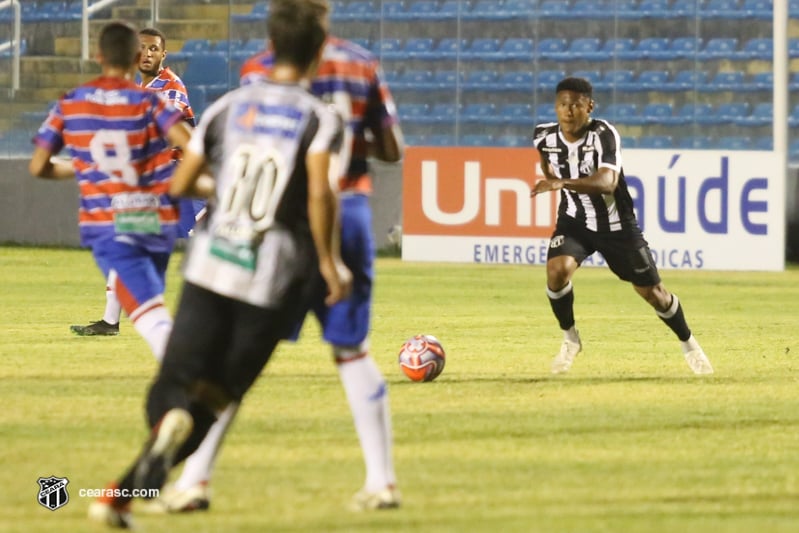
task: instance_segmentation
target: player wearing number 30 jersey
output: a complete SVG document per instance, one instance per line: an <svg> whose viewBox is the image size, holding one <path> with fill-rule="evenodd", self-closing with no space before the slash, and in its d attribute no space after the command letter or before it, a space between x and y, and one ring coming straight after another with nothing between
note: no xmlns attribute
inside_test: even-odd
<svg viewBox="0 0 799 533"><path fill-rule="evenodd" d="M116 21L104 27L99 38L98 62L103 66L101 76L70 91L59 100L35 136L36 147L30 165L31 173L42 178L59 179L77 177L80 192L79 225L82 245L90 247L96 262L115 292L137 331L145 338L157 359L161 359L172 321L162 302L167 265L178 231L178 213L168 193L173 171L172 146L185 147L191 133L181 113L154 92L136 86L132 75L139 57L139 40L134 27ZM63 148L68 151L72 165L50 159Z"/></svg>

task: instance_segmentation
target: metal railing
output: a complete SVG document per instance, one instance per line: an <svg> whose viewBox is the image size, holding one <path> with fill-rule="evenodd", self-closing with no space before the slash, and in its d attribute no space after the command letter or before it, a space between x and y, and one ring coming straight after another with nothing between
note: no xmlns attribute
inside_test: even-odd
<svg viewBox="0 0 799 533"><path fill-rule="evenodd" d="M91 15L98 11L110 6L122 0L101 0L90 5L88 0L83 0L81 23L81 59L85 61L90 60L89 19ZM158 20L159 0L151 0L151 24L153 27Z"/></svg>
<svg viewBox="0 0 799 533"><path fill-rule="evenodd" d="M10 8L14 9L14 27L12 40L4 43L0 43L0 53L10 49L13 49L12 60L12 83L11 92L13 97L15 92L19 90L20 86L20 66L21 44L21 8L18 0L3 0L0 4L0 11Z"/></svg>

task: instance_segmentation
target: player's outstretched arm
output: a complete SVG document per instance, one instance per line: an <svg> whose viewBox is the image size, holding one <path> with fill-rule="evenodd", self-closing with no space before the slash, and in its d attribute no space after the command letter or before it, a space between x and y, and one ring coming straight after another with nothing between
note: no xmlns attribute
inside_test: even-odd
<svg viewBox="0 0 799 533"><path fill-rule="evenodd" d="M398 125L395 124L390 126L377 128L372 132L374 138L371 144L371 149L372 155L378 159L385 162L397 162L402 159L404 151L404 141L401 130Z"/></svg>
<svg viewBox="0 0 799 533"><path fill-rule="evenodd" d="M183 158L178 165L170 183L169 194L175 197L185 196L192 197L201 197L208 198L212 196L214 192L214 180L206 173L206 161L205 157L190 150L185 150Z"/></svg>
<svg viewBox="0 0 799 533"><path fill-rule="evenodd" d="M330 152L318 152L306 155L306 164L308 175L308 213L311 230L319 262L319 270L326 282L328 289L328 295L325 301L327 305L331 305L347 297L351 289L352 275L340 259L340 254L334 250L334 246L337 241L334 237L336 210L337 201L328 179L330 160Z"/></svg>
<svg viewBox="0 0 799 533"><path fill-rule="evenodd" d="M75 172L73 166L67 160L60 160L54 157L51 151L41 147L36 147L29 164L29 171L33 176L41 178L58 180L65 179L70 179L75 177Z"/></svg>

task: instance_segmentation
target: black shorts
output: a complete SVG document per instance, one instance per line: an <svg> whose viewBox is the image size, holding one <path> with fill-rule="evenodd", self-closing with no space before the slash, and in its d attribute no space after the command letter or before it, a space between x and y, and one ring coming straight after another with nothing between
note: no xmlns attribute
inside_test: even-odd
<svg viewBox="0 0 799 533"><path fill-rule="evenodd" d="M235 300L186 282L183 286L180 301L160 372L160 377L187 387L200 381L209 382L221 388L231 399L239 401L256 380L271 356L279 340L286 337L299 314L302 299L299 284L286 305L279 309L267 309Z"/></svg>
<svg viewBox="0 0 799 533"><path fill-rule="evenodd" d="M641 287L657 285L661 280L646 240L638 227L616 232L599 233L589 230L579 223L570 218L560 216L550 241L547 260L561 256L572 256L579 264L596 251L603 256L609 267L619 278Z"/></svg>

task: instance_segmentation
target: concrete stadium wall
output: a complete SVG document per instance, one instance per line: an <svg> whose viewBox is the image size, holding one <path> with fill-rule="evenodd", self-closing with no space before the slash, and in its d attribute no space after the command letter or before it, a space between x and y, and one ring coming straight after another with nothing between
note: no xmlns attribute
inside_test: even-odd
<svg viewBox="0 0 799 533"><path fill-rule="evenodd" d="M28 160L10 159L0 161L0 243L10 243L75 247L80 245L77 224L78 188L75 180L52 181L33 178L28 172ZM383 248L388 244L387 235L390 228L401 222L401 211L402 183L401 166L376 163L374 167L375 194L372 199L373 213L373 226L378 248Z"/></svg>

